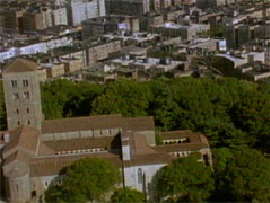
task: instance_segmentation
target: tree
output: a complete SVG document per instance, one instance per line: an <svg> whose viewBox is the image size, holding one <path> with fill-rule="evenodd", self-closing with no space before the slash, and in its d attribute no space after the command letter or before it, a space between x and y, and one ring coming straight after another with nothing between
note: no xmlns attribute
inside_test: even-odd
<svg viewBox="0 0 270 203"><path fill-rule="evenodd" d="M258 201L261 202L270 202L270 161L264 157L263 157L262 153L256 150L252 149L243 149L235 152L233 157L228 163L228 167L226 171L226 179L228 183L228 186L234 196L235 201L244 202Z"/></svg>
<svg viewBox="0 0 270 203"><path fill-rule="evenodd" d="M201 162L198 162L199 155L192 155L192 156L175 160L170 164L162 168L158 172L157 177L158 183L157 187L161 197L171 197L178 201L182 201L201 202L206 200L210 196L210 192L214 189L214 180L212 177L212 172L210 167L205 165Z"/></svg>
<svg viewBox="0 0 270 203"><path fill-rule="evenodd" d="M143 193L142 193L135 189L133 189L129 187L124 187L126 188L117 189L111 197L111 202L114 203L140 203L144 202L144 197Z"/></svg>
<svg viewBox="0 0 270 203"><path fill-rule="evenodd" d="M82 81L82 82L75 83L71 81L65 80L55 80L55 81L43 83L41 86L42 92L43 108L43 112L45 116L45 119L52 119L64 117L79 116L85 116L89 115L91 111L92 103L96 97L102 95L103 91L103 87L98 85L91 84L87 82Z"/></svg>
<svg viewBox="0 0 270 203"><path fill-rule="evenodd" d="M114 187L121 179L120 171L109 162L108 161L95 158L86 158L74 162L71 166L66 169L65 177L62 182L61 186L52 186L47 190L45 194L45 198L47 202L91 202L97 200L101 201L104 197L105 193L111 191Z"/></svg>
<svg viewBox="0 0 270 203"><path fill-rule="evenodd" d="M215 190L212 194L210 200L210 202L229 202L233 201L230 188L228 188L227 180L225 178L227 170L228 165L230 161L233 156L233 150L232 150L228 148L220 148L216 149L212 149L213 163L214 174L215 180Z"/></svg>

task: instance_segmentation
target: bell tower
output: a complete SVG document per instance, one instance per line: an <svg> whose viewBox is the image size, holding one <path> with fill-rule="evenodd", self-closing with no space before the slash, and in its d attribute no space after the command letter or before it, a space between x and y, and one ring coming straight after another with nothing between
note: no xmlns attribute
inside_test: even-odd
<svg viewBox="0 0 270 203"><path fill-rule="evenodd" d="M22 125L29 125L34 127L38 130L41 130L42 114L42 109L40 87L38 79L37 64L33 62L21 59L17 59L11 63L7 65L2 74L6 105L7 113L8 130L14 130L18 127Z"/></svg>

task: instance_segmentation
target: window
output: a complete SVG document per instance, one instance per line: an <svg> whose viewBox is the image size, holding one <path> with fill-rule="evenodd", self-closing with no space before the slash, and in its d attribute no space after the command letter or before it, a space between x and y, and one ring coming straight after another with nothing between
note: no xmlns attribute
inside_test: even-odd
<svg viewBox="0 0 270 203"><path fill-rule="evenodd" d="M19 93L17 92L13 92L12 98L15 99L19 99Z"/></svg>
<svg viewBox="0 0 270 203"><path fill-rule="evenodd" d="M25 92L24 93L24 97L25 99L29 99L29 92L27 91Z"/></svg>
<svg viewBox="0 0 270 203"><path fill-rule="evenodd" d="M29 124L27 125L30 125L30 121L26 122Z"/></svg>
<svg viewBox="0 0 270 203"><path fill-rule="evenodd" d="M36 191L33 191L31 195L33 197L31 198L36 198Z"/></svg>
<svg viewBox="0 0 270 203"><path fill-rule="evenodd" d="M138 170L138 183L141 184L142 184L143 181L142 170L140 167Z"/></svg>
<svg viewBox="0 0 270 203"><path fill-rule="evenodd" d="M28 80L23 80L23 87L28 87Z"/></svg>
<svg viewBox="0 0 270 203"><path fill-rule="evenodd" d="M17 81L15 80L11 80L11 84L12 88L17 88Z"/></svg>
<svg viewBox="0 0 270 203"><path fill-rule="evenodd" d="M16 186L16 191L19 192L19 187L17 183Z"/></svg>
<svg viewBox="0 0 270 203"><path fill-rule="evenodd" d="M29 108L27 108L27 113L29 113Z"/></svg>
<svg viewBox="0 0 270 203"><path fill-rule="evenodd" d="M19 109L16 110L17 114L19 114Z"/></svg>
<svg viewBox="0 0 270 203"><path fill-rule="evenodd" d="M18 126L20 126L20 121L18 121Z"/></svg>
<svg viewBox="0 0 270 203"><path fill-rule="evenodd" d="M100 135L104 134L103 133L101 129L100 131Z"/></svg>

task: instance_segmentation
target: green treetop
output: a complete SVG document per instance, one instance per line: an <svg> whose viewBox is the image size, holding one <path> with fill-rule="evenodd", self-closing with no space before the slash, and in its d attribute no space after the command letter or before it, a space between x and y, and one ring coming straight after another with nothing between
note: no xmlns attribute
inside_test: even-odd
<svg viewBox="0 0 270 203"><path fill-rule="evenodd" d="M175 201L196 202L201 202L207 200L210 195L210 193L214 188L214 180L212 177L212 172L210 167L205 165L201 162L198 161L198 156L193 155L193 156L182 158L175 160L170 164L160 169L157 175L158 185L157 185L159 193L161 197L172 197Z"/></svg>
<svg viewBox="0 0 270 203"><path fill-rule="evenodd" d="M115 184L119 183L121 179L120 171L109 162L108 161L95 158L85 158L87 159L82 159L75 162L69 167L67 168L66 175L61 186L52 186L46 191L45 198L47 202L86 202L101 201L106 193L110 191L114 188Z"/></svg>

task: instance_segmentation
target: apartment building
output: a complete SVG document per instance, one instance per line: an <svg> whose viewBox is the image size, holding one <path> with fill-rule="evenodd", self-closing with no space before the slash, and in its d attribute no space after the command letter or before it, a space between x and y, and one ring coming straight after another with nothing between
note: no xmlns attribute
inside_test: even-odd
<svg viewBox="0 0 270 203"><path fill-rule="evenodd" d="M141 15L150 11L150 0L106 0L106 10L107 14L124 15Z"/></svg>
<svg viewBox="0 0 270 203"><path fill-rule="evenodd" d="M66 5L68 10L68 23L73 26L80 25L83 20L100 17L102 16L106 16L105 4L105 0L68 0Z"/></svg>
<svg viewBox="0 0 270 203"><path fill-rule="evenodd" d="M67 25L68 21L66 8L62 7L58 7L54 8L50 7L44 7L37 9L33 10L29 10L23 14L23 21L24 33L36 33L38 29L39 30L42 30L46 28L58 25Z"/></svg>
<svg viewBox="0 0 270 203"><path fill-rule="evenodd" d="M113 33L119 31L119 32L123 30L131 33L140 31L139 30L139 21L138 17L126 16L119 16L115 15L117 16L102 17L91 19L86 20L82 22L82 32L83 38L87 38L93 36L98 36L109 33Z"/></svg>
<svg viewBox="0 0 270 203"><path fill-rule="evenodd" d="M3 32L5 33L16 34L20 33L20 35L23 31L22 20L23 15L25 11L24 9L17 8L13 9L9 8L8 9L4 9L0 11L1 23L1 27L3 28Z"/></svg>
<svg viewBox="0 0 270 203"><path fill-rule="evenodd" d="M150 26L149 29L151 33L155 33L161 35L161 36L172 37L179 37L179 35L182 39L183 40L189 40L201 33L208 32L209 30L209 25L196 24L184 25L177 24L171 23L165 23L165 24L157 26Z"/></svg>

